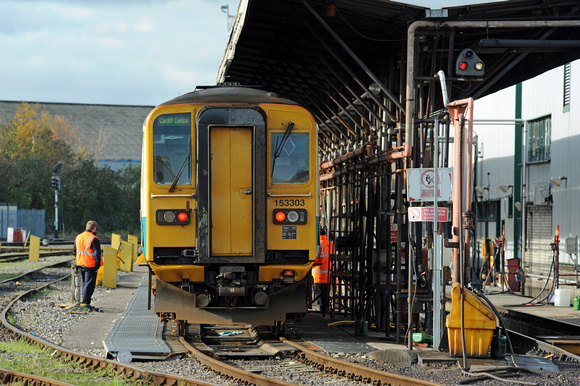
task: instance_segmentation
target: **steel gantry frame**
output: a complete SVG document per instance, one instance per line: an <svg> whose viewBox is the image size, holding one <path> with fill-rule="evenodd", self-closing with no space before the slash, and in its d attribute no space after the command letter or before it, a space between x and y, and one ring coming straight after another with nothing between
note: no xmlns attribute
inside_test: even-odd
<svg viewBox="0 0 580 386"><path fill-rule="evenodd" d="M327 227L329 238L334 242L332 312L365 321L401 342L403 328L413 329L413 315L421 311L430 320L429 298L431 294L430 269L424 259L436 231L431 224L409 223L407 217L408 201L406 195L406 170L411 167L432 167L435 147L440 145L439 166L449 166L450 129L451 121L441 94L438 71L444 70L450 100L481 97L579 57L580 53L560 48L563 39L580 39L577 4L572 1L515 1L477 6L450 8L447 14L434 12L440 19L426 20L424 8L371 0L335 1L338 17L324 15L325 0L242 0L228 48L220 69L218 80L257 84L302 103L312 111L319 125L321 204L321 225ZM465 47L475 48L486 63L486 75L481 79L463 79L453 75L456 52ZM379 37L374 44L368 36ZM425 284L415 278L427 278ZM530 40L543 43L529 44Z"/></svg>

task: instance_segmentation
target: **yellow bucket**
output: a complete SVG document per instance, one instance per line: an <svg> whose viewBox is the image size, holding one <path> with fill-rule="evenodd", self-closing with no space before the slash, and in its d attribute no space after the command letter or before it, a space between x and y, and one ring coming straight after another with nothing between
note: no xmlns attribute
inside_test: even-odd
<svg viewBox="0 0 580 386"><path fill-rule="evenodd" d="M494 313L484 302L479 296L469 290L465 290L464 319L466 354L471 357L486 357L489 351L493 336L494 331L497 327L498 321ZM459 356L463 355L461 328L461 289L459 283L454 283L452 289L452 303L450 313L447 317L447 326L450 355L455 356Z"/></svg>
<svg viewBox="0 0 580 386"><path fill-rule="evenodd" d="M97 272L96 285L100 285L102 284L103 270L103 265L101 265Z"/></svg>

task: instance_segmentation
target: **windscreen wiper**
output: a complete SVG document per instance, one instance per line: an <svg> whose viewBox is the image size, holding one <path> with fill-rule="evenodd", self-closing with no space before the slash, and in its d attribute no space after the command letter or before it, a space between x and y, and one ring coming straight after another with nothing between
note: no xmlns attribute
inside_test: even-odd
<svg viewBox="0 0 580 386"><path fill-rule="evenodd" d="M169 192L173 192L174 191L178 181L180 178L186 165L187 165L189 160L190 160L190 156L188 155L184 160L178 172L174 178L169 189Z"/></svg>
<svg viewBox="0 0 580 386"><path fill-rule="evenodd" d="M279 157L292 131L295 124L293 122L289 122L287 127L282 138L279 142L277 141L276 147L274 153L272 164L271 176L273 176L276 159Z"/></svg>

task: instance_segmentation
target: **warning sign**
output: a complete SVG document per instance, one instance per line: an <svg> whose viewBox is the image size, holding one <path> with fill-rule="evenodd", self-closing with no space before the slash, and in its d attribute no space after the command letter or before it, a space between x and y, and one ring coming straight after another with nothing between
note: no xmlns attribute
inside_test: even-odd
<svg viewBox="0 0 580 386"><path fill-rule="evenodd" d="M407 188L409 201L420 202L426 201L433 202L436 196L438 201L451 201L452 197L452 168L441 168L437 170L437 177L433 168L412 168L407 170Z"/></svg>
<svg viewBox="0 0 580 386"><path fill-rule="evenodd" d="M435 207L410 207L408 213L410 223L411 222L434 222ZM437 222L444 222L448 221L448 208L437 208Z"/></svg>

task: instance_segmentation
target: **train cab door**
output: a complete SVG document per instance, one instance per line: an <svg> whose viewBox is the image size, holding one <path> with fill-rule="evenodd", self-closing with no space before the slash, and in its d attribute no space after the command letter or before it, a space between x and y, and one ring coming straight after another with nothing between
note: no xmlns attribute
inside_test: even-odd
<svg viewBox="0 0 580 386"><path fill-rule="evenodd" d="M253 256L253 203L252 152L253 148L252 139L252 128L244 127L211 127L210 132L210 209L211 217L210 256L214 257L223 256Z"/></svg>
<svg viewBox="0 0 580 386"><path fill-rule="evenodd" d="M197 119L197 195L197 239L198 261L204 264L211 263L236 264L265 262L266 224L266 171L265 118L257 109L239 108L210 108L200 113Z"/></svg>

